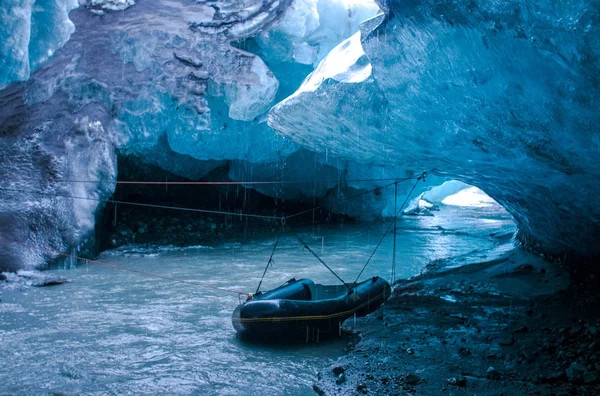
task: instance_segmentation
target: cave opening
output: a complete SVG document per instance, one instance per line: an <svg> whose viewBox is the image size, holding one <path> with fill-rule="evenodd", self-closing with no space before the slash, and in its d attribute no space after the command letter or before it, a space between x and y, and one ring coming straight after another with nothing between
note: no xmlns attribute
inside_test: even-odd
<svg viewBox="0 0 600 396"><path fill-rule="evenodd" d="M119 155L117 184L113 195L98 215L95 228L97 252L129 244L189 246L211 243L226 239L244 239L251 234L261 232L275 232L282 228L282 217L304 212L304 214L287 221L295 225L318 224L342 224L354 221L351 217L333 212L325 207L310 210L325 203L322 199L311 197L288 199L269 196L229 178L229 163L215 169L200 179L188 179L142 161L138 157L130 155ZM199 182L216 184L169 184L180 182ZM240 214L248 214L273 218L260 218L248 217ZM136 184L119 183L135 180ZM186 209L199 210L194 212Z"/></svg>
<svg viewBox="0 0 600 396"><path fill-rule="evenodd" d="M193 246L217 243L226 240L245 241L251 234L264 233L275 233L283 228L281 218L301 212L306 212L301 216L287 221L285 226L363 224L379 232L381 227L371 223L387 223L393 211L382 210L383 218L364 218L340 213L340 205L330 205L331 193L320 198L310 197L291 199L272 197L248 186L233 182L230 178L228 162L199 179L188 179L148 163L133 155L118 155L118 182L111 201L97 214L96 229L96 253L130 244L166 246ZM503 234L489 237L501 237L504 242L516 233L516 226L512 217L500 204L476 187L452 179L439 185L430 185L424 188L421 193L409 200L403 211L403 215L420 218L416 225L425 229L434 227L446 234L455 228L457 232L477 234L483 222L488 222L492 228L497 223L503 223ZM393 209L393 189L382 188L370 194L388 207ZM240 216L241 213L274 218L268 219ZM214 183L198 185L168 183L191 182ZM202 210L215 213L191 212L184 209ZM405 198L399 193L397 205ZM122 183L131 181L140 182L136 184ZM231 184L217 184L222 181ZM427 217L437 217L433 221ZM310 210L321 205L317 210Z"/></svg>

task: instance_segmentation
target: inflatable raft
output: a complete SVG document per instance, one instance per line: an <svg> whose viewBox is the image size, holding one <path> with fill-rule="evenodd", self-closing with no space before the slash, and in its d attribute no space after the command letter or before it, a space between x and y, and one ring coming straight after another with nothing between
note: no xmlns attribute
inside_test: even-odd
<svg viewBox="0 0 600 396"><path fill-rule="evenodd" d="M243 336L301 336L315 331L327 333L336 333L340 331L341 325L347 318L354 316L364 316L376 310L389 298L391 291L390 283L379 277L374 277L363 282L353 285L319 285L308 279L292 279L276 289L263 293L257 294L236 308L232 316L232 322L236 331Z"/></svg>

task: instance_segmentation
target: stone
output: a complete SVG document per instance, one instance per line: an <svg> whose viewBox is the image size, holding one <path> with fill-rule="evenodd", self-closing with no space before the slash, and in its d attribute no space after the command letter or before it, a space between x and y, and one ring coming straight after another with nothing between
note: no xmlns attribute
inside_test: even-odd
<svg viewBox="0 0 600 396"><path fill-rule="evenodd" d="M410 355L414 355L414 349L412 348L407 348L406 351L406 353Z"/></svg>
<svg viewBox="0 0 600 396"><path fill-rule="evenodd" d="M324 396L325 395L325 391L323 391L315 382L312 387L313 391L316 393L320 396Z"/></svg>
<svg viewBox="0 0 600 396"><path fill-rule="evenodd" d="M528 332L528 328L527 326L523 326L518 328L513 332L516 333L521 334L526 333Z"/></svg>
<svg viewBox="0 0 600 396"><path fill-rule="evenodd" d="M576 384L581 384L584 380L584 374L586 370L585 366L579 363L574 363L565 370L566 377L571 383Z"/></svg>
<svg viewBox="0 0 600 396"><path fill-rule="evenodd" d="M560 382L566 379L566 375L565 375L564 371L558 371L546 376L540 376L539 378L539 382L544 383L553 383Z"/></svg>
<svg viewBox="0 0 600 396"><path fill-rule="evenodd" d="M467 385L467 381L466 377L462 376L457 378L455 377L449 378L447 381L448 384L454 386L462 387L466 387Z"/></svg>
<svg viewBox="0 0 600 396"><path fill-rule="evenodd" d="M366 393L367 385L364 383L359 383L356 388L357 390L358 391L362 393Z"/></svg>
<svg viewBox="0 0 600 396"><path fill-rule="evenodd" d="M589 334L594 337L598 334L598 328L596 327L589 327L588 330Z"/></svg>
<svg viewBox="0 0 600 396"><path fill-rule="evenodd" d="M405 383L410 385L414 385L418 384L421 380L422 379L418 376L414 374L409 374L405 377L404 381Z"/></svg>
<svg viewBox="0 0 600 396"><path fill-rule="evenodd" d="M500 374L494 367L490 366L486 371L486 377L491 380L500 380L501 376Z"/></svg>
<svg viewBox="0 0 600 396"><path fill-rule="evenodd" d="M583 382L586 384L594 384L598 382L598 373L595 371L587 371L589 372L585 372L583 376Z"/></svg>
<svg viewBox="0 0 600 396"><path fill-rule="evenodd" d="M499 345L502 346L510 346L514 344L514 339L513 335L506 335L499 340Z"/></svg>
<svg viewBox="0 0 600 396"><path fill-rule="evenodd" d="M458 351L459 355L466 356L471 356L472 354L471 349L467 347L461 346Z"/></svg>
<svg viewBox="0 0 600 396"><path fill-rule="evenodd" d="M342 366L334 366L332 370L334 375L337 376L345 372L345 368Z"/></svg>
<svg viewBox="0 0 600 396"><path fill-rule="evenodd" d="M346 380L346 377L344 373L342 373L338 375L336 380L336 384L339 385L343 384Z"/></svg>

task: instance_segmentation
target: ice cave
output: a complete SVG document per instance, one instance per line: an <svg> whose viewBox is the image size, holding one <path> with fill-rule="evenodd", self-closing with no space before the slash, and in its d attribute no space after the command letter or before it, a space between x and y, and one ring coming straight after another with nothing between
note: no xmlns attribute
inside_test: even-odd
<svg viewBox="0 0 600 396"><path fill-rule="evenodd" d="M204 394L213 395L472 394L600 394L600 168L600 3L595 0L502 0L1 0L0 17L0 331L5 347L0 359L0 394ZM246 338L244 332L261 333L260 340Z"/></svg>

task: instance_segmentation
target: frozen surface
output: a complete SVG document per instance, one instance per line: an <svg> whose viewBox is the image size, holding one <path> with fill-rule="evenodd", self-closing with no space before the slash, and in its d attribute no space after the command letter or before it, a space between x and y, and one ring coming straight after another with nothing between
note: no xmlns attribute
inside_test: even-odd
<svg viewBox="0 0 600 396"><path fill-rule="evenodd" d="M5 347L0 357L2 391L8 393L42 394L52 392L70 394L165 394L241 395L256 394L283 395L310 395L319 369L341 355L348 341L291 346L275 345L269 347L246 344L237 339L231 324L231 314L238 302L238 295L204 288L200 286L175 283L92 263L68 270L50 270L44 274L70 278L72 283L42 288L32 288L14 281L0 283L0 336ZM208 247L199 246L188 249L150 249L134 246L103 254L99 260L110 265L196 282L208 286L244 291L255 290L275 240L275 235L269 234L246 240L232 241ZM434 218L403 218L398 235L398 277L417 275L429 261L457 256L456 264L461 262L461 256L469 252L482 260L491 259L502 249L511 249L512 245L490 236L514 232L514 222L505 214L460 209ZM380 238L385 225L376 223L369 227L319 228L297 230L305 241L346 280L353 280ZM315 281L336 284L337 280L288 234L283 236L274 257L275 263L266 275L263 290L276 287L291 278L309 277ZM385 240L364 274L364 279L377 274L389 279L392 237Z"/></svg>
<svg viewBox="0 0 600 396"><path fill-rule="evenodd" d="M231 177L247 181L254 177L307 177L300 171L305 165L300 145L273 133L266 123L266 114L272 105L292 92L325 52L357 30L361 19L369 17L379 9L372 1L309 2L300 0L268 1L263 0L204 2L153 0L88 0L76 9L77 1L12 1L1 11L0 42L0 148L7 154L0 159L3 177L11 191L0 192L0 216L4 218L0 268L30 268L42 266L46 260L73 248L82 250L93 243L94 217L101 206L98 201L111 195L116 177L115 153L137 157L142 164L155 165L183 177L198 179L231 161ZM308 8L318 12L302 17L311 28L292 40L300 46L307 45L317 51L308 66L270 48L264 39L256 50L278 69L276 74L259 55L243 50L245 41L258 40L280 30L291 32L296 10ZM328 185L323 188L268 192L274 196L297 197L324 196ZM336 176L334 168L318 161L313 174ZM84 140L78 135L81 128L93 130ZM283 65L290 64L294 70L292 78ZM291 80L280 84L278 77ZM9 84L15 81L27 81L23 84Z"/></svg>
<svg viewBox="0 0 600 396"><path fill-rule="evenodd" d="M360 23L382 12L373 0L294 0L289 8L281 18L269 29L259 34L256 39L264 54L268 58L275 58L285 61L316 66L337 44L358 31Z"/></svg>
<svg viewBox="0 0 600 396"><path fill-rule="evenodd" d="M32 72L53 55L55 51L63 46L75 30L75 26L69 19L68 15L70 11L78 6L77 0L3 0L2 7L0 11L0 90L13 82L27 80Z"/></svg>
<svg viewBox="0 0 600 396"><path fill-rule="evenodd" d="M136 156L142 164L155 165L183 177L197 179L228 163L232 180L316 180L315 184L259 189L277 198L324 198L329 203L385 184L350 180L401 176L437 167L435 185L452 178L480 188L509 210L519 224L522 239L544 252L597 255L600 220L598 201L598 64L600 44L598 5L593 0L474 2L428 0L417 3L388 1L389 16L383 16L373 2L358 0L225 0L217 2L176 0L90 0L75 9L77 2L10 0L2 11L0 33L0 140L2 175L8 189L0 193L1 265L5 268L32 268L72 248L84 250L93 243L93 229L99 201L111 195L116 174L115 153ZM337 207L337 211L362 219L393 215L394 199L389 189ZM66 184L61 182L77 178L98 183ZM408 191L403 184L399 197Z"/></svg>
<svg viewBox="0 0 600 396"><path fill-rule="evenodd" d="M516 219L524 240L547 253L573 252L583 255L599 255L600 209L596 197L600 180L598 168L600 114L597 110L599 91L600 16L596 2L587 0L526 2L516 0L504 2L477 1L473 2L431 0L422 2L389 1L390 18L382 24L378 17L362 25L360 39L354 37L335 48L294 94L274 107L269 114L269 124L281 134L310 149L329 153L344 159L395 167L436 167L441 175L477 186L507 208Z"/></svg>

